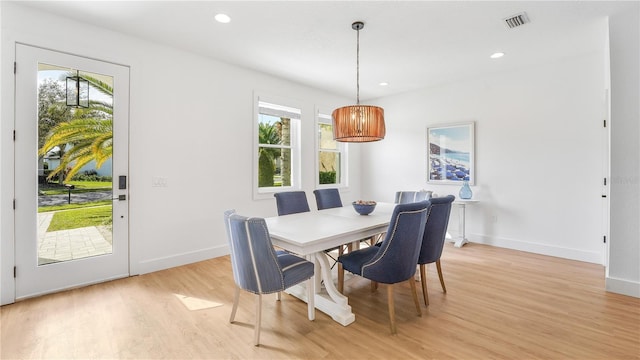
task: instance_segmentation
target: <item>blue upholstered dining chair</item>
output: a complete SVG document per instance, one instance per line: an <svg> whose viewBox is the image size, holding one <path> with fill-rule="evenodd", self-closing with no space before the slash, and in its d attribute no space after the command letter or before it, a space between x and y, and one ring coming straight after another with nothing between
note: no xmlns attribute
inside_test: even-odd
<svg viewBox="0 0 640 360"><path fill-rule="evenodd" d="M452 204L455 198L452 194L444 197L430 198L431 206L430 214L427 220L422 241L422 245L418 259L424 302L427 307L429 304L426 279L426 264L435 262L437 269L442 289L446 294L446 289L443 277L440 260L442 253L446 235Z"/></svg>
<svg viewBox="0 0 640 360"><path fill-rule="evenodd" d="M304 191L286 191L284 192L275 193L274 195L276 199L277 210L279 216L310 211L306 195Z"/></svg>
<svg viewBox="0 0 640 360"><path fill-rule="evenodd" d="M325 189L317 189L313 191L316 199L317 209L320 210L332 208L342 207L343 205L341 199L340 194L337 188L329 188Z"/></svg>
<svg viewBox="0 0 640 360"><path fill-rule="evenodd" d="M423 191L397 191L395 195L395 204L402 204L406 203L417 202L431 199L432 191L421 190Z"/></svg>
<svg viewBox="0 0 640 360"><path fill-rule="evenodd" d="M354 251L339 257L338 284L339 292L343 290L344 276L340 276L343 269L378 283L388 284L387 288L388 298L388 306L391 334L397 333L394 303L394 284L409 280L416 309L419 316L421 316L421 311L413 278L415 273L425 225L431 205L428 201L396 205L394 209L386 235L380 246L374 246Z"/></svg>
<svg viewBox="0 0 640 360"><path fill-rule="evenodd" d="M262 294L277 293L280 300L280 292L303 281L307 281L308 316L310 320L315 320L314 295L314 264L302 258L283 251L274 251L265 220L261 218L249 218L236 214L234 209L224 212L224 218L230 250L232 268L235 284L234 302L229 322L233 324L239 301L240 289L256 294L256 309L254 333L254 344L259 346Z"/></svg>

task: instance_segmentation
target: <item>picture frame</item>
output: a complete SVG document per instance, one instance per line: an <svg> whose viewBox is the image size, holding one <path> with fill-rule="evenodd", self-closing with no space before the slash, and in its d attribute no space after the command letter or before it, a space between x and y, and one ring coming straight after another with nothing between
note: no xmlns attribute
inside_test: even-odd
<svg viewBox="0 0 640 360"><path fill-rule="evenodd" d="M438 184L450 184L461 185L466 179L470 185L475 185L475 121L461 123L449 124L434 126L428 126L426 136L426 173L427 183Z"/></svg>

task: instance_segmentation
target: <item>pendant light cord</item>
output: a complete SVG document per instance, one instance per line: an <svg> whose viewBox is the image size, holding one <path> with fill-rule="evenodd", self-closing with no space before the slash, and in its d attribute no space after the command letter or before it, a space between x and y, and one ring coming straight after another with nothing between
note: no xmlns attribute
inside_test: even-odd
<svg viewBox="0 0 640 360"><path fill-rule="evenodd" d="M359 82L359 32L360 30L358 28L357 33L357 105L361 104L360 103L359 98L359 87L360 89Z"/></svg>

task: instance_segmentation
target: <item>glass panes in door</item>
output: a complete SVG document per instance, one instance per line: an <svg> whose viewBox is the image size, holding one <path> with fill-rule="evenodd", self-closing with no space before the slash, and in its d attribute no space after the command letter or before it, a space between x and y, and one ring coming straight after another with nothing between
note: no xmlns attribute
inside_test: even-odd
<svg viewBox="0 0 640 360"><path fill-rule="evenodd" d="M38 63L38 123L37 160L37 242L38 266L97 256L111 254L113 250L112 180L113 122L113 77L45 63Z"/></svg>

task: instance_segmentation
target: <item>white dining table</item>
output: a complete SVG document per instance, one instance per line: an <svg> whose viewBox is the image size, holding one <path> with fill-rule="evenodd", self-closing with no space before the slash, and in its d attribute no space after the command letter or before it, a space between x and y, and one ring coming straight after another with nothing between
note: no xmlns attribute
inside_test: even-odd
<svg viewBox="0 0 640 360"><path fill-rule="evenodd" d="M265 218L273 245L294 253L304 256L315 264L315 271L316 287L314 302L317 309L329 315L337 322L345 326L355 321L355 316L352 312L347 297L338 292L331 273L331 266L324 250L351 243L357 243L361 240L386 232L395 204L387 203L378 203L373 213L366 215L357 214L350 203L344 207ZM288 293L307 302L307 293L304 283L287 289ZM320 286L322 280L325 286Z"/></svg>

